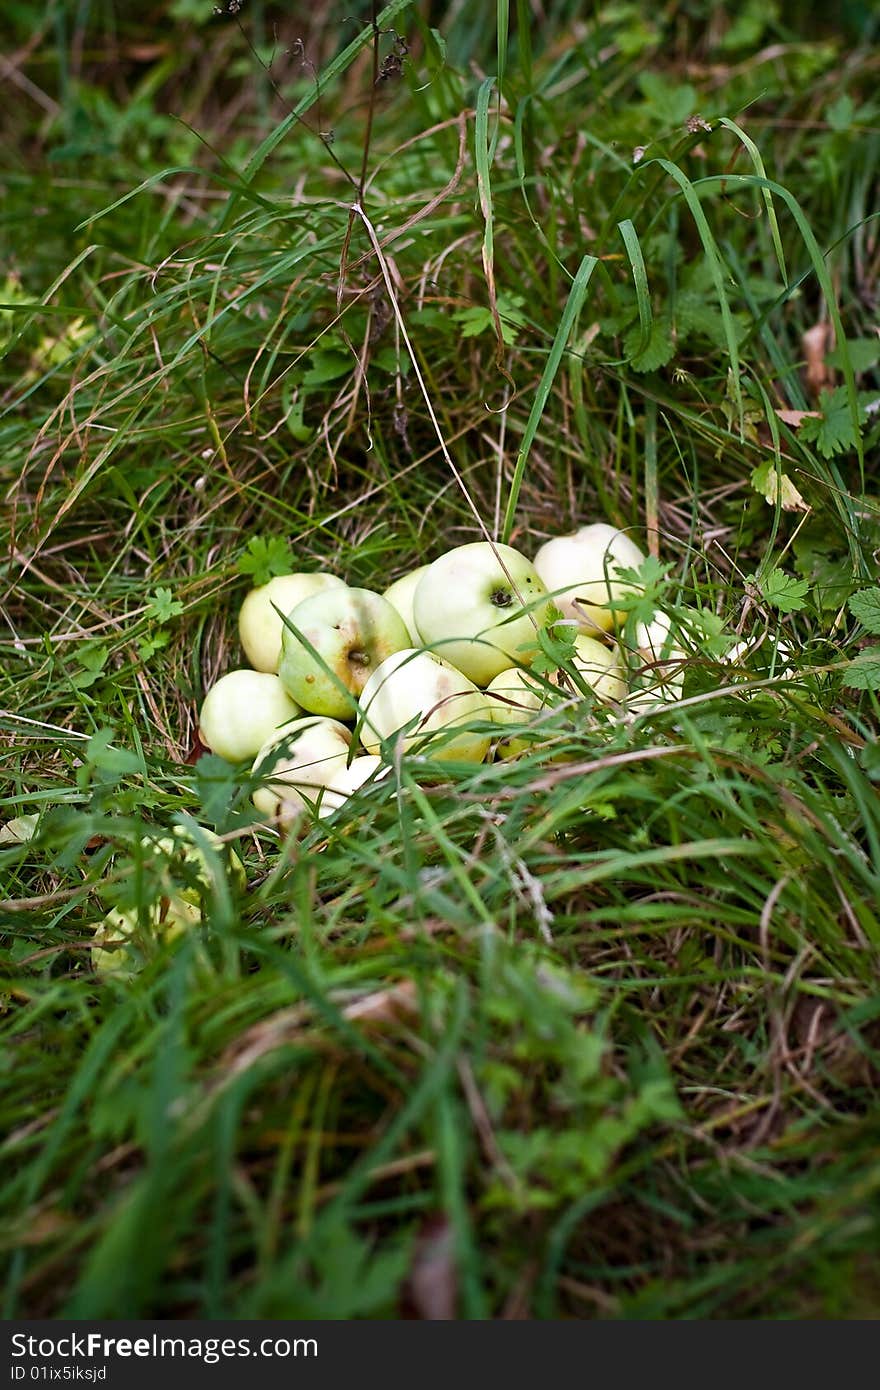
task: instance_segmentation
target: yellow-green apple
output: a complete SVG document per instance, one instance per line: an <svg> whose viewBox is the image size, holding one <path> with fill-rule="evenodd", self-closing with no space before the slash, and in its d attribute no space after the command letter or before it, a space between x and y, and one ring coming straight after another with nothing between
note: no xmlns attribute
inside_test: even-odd
<svg viewBox="0 0 880 1390"><path fill-rule="evenodd" d="M430 566L426 564L394 581L384 592L383 597L392 604L403 619L409 632L411 643L416 646L420 645L422 640L415 623L413 608L415 590L422 576Z"/></svg>
<svg viewBox="0 0 880 1390"><path fill-rule="evenodd" d="M616 618L612 605L617 597L630 593L632 588L613 577L622 568L638 569L645 557L637 545L623 532L605 523L593 523L570 535L551 539L541 546L535 557L534 566L556 605L566 619L574 620L583 633L607 632L613 628Z"/></svg>
<svg viewBox="0 0 880 1390"><path fill-rule="evenodd" d="M636 626L635 639L638 652L646 661L653 662L663 659L673 646L672 623L670 617L660 609L654 611L649 623L639 622Z"/></svg>
<svg viewBox="0 0 880 1390"><path fill-rule="evenodd" d="M239 636L246 656L254 670L271 673L277 673L281 657L283 622L278 610L286 614L306 598L330 588L342 588L345 582L329 572L317 571L276 576L267 583L251 590L244 600L239 615Z"/></svg>
<svg viewBox="0 0 880 1390"><path fill-rule="evenodd" d="M547 706L548 689L529 672L519 667L513 667L501 672L491 680L486 690L492 720L501 727L520 726L530 723L533 717ZM532 745L529 739L519 736L505 736L500 739L497 752L503 757L516 756Z"/></svg>
<svg viewBox="0 0 880 1390"><path fill-rule="evenodd" d="M202 922L202 904L215 889L215 875L227 873L239 891L246 887L246 874L241 859L214 832L203 827L193 830L184 826L174 826L171 832L141 837L141 847L150 858L152 872L143 878L151 897L143 913L136 908L111 910L96 930L91 954L94 968L101 973L134 974L152 950Z"/></svg>
<svg viewBox="0 0 880 1390"><path fill-rule="evenodd" d="M572 655L572 664L586 683L598 697L606 701L621 701L626 697L627 687L623 668L616 646L610 647L586 634L577 633L574 638L574 651ZM553 681L563 689L570 689L573 683L562 668L554 674Z"/></svg>
<svg viewBox="0 0 880 1390"><path fill-rule="evenodd" d="M491 733L468 727L477 721L486 723L492 718L485 693L448 661L432 652L410 648L393 654L381 664L366 683L359 702L362 721L360 728L361 743L368 752L377 752L383 741L391 739L400 730L414 723L403 741L404 750L418 749L437 759L482 762L491 743ZM461 731L450 737L439 737L444 731L460 727Z"/></svg>
<svg viewBox="0 0 880 1390"><path fill-rule="evenodd" d="M415 624L424 645L434 648L474 683L483 687L514 662L528 663L539 647L538 631L549 623L552 611L545 587L530 561L509 545L474 542L451 550L429 565L416 587L413 604Z"/></svg>
<svg viewBox="0 0 880 1390"><path fill-rule="evenodd" d="M680 646L674 645L664 652L664 661L647 665L641 674L634 689L630 691L626 703L627 710L636 716L678 701L682 698L687 654Z"/></svg>
<svg viewBox="0 0 880 1390"><path fill-rule="evenodd" d="M277 675L256 670L238 669L226 673L209 690L202 704L199 716L199 737L212 752L231 762L250 761L280 726L299 717L303 711L289 696Z"/></svg>
<svg viewBox="0 0 880 1390"><path fill-rule="evenodd" d="M246 875L241 859L215 832L200 826L197 831L179 825L172 828L171 834L149 835L142 838L141 845L151 855L154 869L159 871L158 888L164 896L178 896L196 905L213 887L218 866L225 866L235 886L242 890L246 885ZM186 883L187 879L195 879L195 883Z"/></svg>
<svg viewBox="0 0 880 1390"><path fill-rule="evenodd" d="M262 781L253 793L252 800L257 811L269 821L277 823L286 830L308 806L312 808L319 802L333 777L346 769L352 741L351 731L336 720L318 717L306 717L288 725L259 751L251 772Z"/></svg>
<svg viewBox="0 0 880 1390"><path fill-rule="evenodd" d="M354 718L356 701L372 672L391 654L409 646L410 640L406 625L396 609L379 594L369 590L345 586L318 594L303 601L288 616L289 627L284 628L279 676L288 694L308 712L340 719Z"/></svg>
<svg viewBox="0 0 880 1390"><path fill-rule="evenodd" d="M325 817L340 809L365 783L379 781L390 772L390 768L378 754L363 754L354 758L348 766L334 775L328 784L327 789L318 810L319 816Z"/></svg>
<svg viewBox="0 0 880 1390"><path fill-rule="evenodd" d="M200 906L177 895L156 899L142 917L136 908L126 910L112 909L95 931L91 952L92 965L96 973L132 977L158 945L170 942L187 930L201 924L202 914Z"/></svg>

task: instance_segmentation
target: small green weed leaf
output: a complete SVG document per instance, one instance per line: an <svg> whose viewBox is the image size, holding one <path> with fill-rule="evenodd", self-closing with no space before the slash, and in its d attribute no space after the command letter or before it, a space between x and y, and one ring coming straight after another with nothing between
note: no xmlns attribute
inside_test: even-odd
<svg viewBox="0 0 880 1390"><path fill-rule="evenodd" d="M516 342L519 327L525 322L522 311L525 302L523 296L500 293L498 297L498 309L503 341L508 345L512 345ZM461 325L461 336L467 338L495 332L494 320L491 311L487 306L471 305L457 311L452 315L453 321Z"/></svg>
<svg viewBox="0 0 880 1390"><path fill-rule="evenodd" d="M821 610L839 609L853 588L853 571L849 557L838 549L838 540L824 526L818 525L800 532L794 543L797 571L810 581L813 603Z"/></svg>
<svg viewBox="0 0 880 1390"><path fill-rule="evenodd" d="M178 600L173 599L172 589L160 587L155 590L150 599L147 609L147 618L163 625L183 613L183 604Z"/></svg>
<svg viewBox="0 0 880 1390"><path fill-rule="evenodd" d="M849 449L857 447L858 441L846 388L837 387L832 390L823 390L820 395L821 415L805 417L800 426L800 439L809 442L814 442L823 457L830 458Z"/></svg>
<svg viewBox="0 0 880 1390"><path fill-rule="evenodd" d="M540 649L532 659L531 668L536 674L548 676L557 670L559 666L571 661L575 653L575 642L576 628L567 624L558 622L549 627L538 631Z"/></svg>
<svg viewBox="0 0 880 1390"><path fill-rule="evenodd" d="M391 345L387 345L372 353L370 359L370 366L394 375L398 373L406 377L411 369L411 360L408 353L404 350L399 351Z"/></svg>
<svg viewBox="0 0 880 1390"><path fill-rule="evenodd" d="M201 756L195 765L196 792L206 819L209 823L216 826L224 823L228 815L231 803L238 787L238 781L234 767L225 760L214 754L207 753Z"/></svg>
<svg viewBox="0 0 880 1390"><path fill-rule="evenodd" d="M75 689L79 691L87 690L97 682L103 671L109 655L109 650L103 643L86 643L77 652L76 658L81 670L72 676L71 682Z"/></svg>
<svg viewBox="0 0 880 1390"><path fill-rule="evenodd" d="M88 784L90 768L98 770L111 780L142 771L143 767L141 758L135 753L128 749L113 747L112 742L117 732L111 727L104 727L91 736L86 744L83 764L77 771L79 784L80 780L79 774L84 773L83 783Z"/></svg>
<svg viewBox="0 0 880 1390"><path fill-rule="evenodd" d="M848 600L848 607L853 616L873 635L880 635L880 585L872 588L859 590L851 595Z"/></svg>
<svg viewBox="0 0 880 1390"><path fill-rule="evenodd" d="M265 538L258 536L252 538L238 561L238 569L241 574L251 576L255 586L260 586L269 582L271 578L289 573L292 567L292 558L288 542L278 537Z"/></svg>
<svg viewBox="0 0 880 1390"><path fill-rule="evenodd" d="M166 647L170 641L171 635L167 629L159 629L141 641L138 646L138 654L141 660L148 661L160 650Z"/></svg>
<svg viewBox="0 0 880 1390"><path fill-rule="evenodd" d="M654 319L646 346L638 352L642 334L641 325L635 325L626 333L623 346L625 355L630 356L630 366L637 372L647 372L655 370L669 362L675 352L675 343L672 336L670 321L667 314Z"/></svg>
<svg viewBox="0 0 880 1390"><path fill-rule="evenodd" d="M310 364L302 378L302 384L307 387L314 387L323 385L339 379L351 373L354 366L354 360L350 354L334 349L319 349L312 353L309 360Z"/></svg>
<svg viewBox="0 0 880 1390"><path fill-rule="evenodd" d="M744 49L752 51L756 49L767 26L775 17L773 7L760 0L751 0L731 13L731 23L721 38L719 46L724 52L732 52Z"/></svg>
<svg viewBox="0 0 880 1390"><path fill-rule="evenodd" d="M673 84L654 72L643 72L639 77L638 82L645 100L659 119L669 125L680 125L695 111L698 99L695 88L689 84Z"/></svg>
<svg viewBox="0 0 880 1390"><path fill-rule="evenodd" d="M859 753L858 758L859 764L871 781L876 782L880 781L880 742L870 740Z"/></svg>
<svg viewBox="0 0 880 1390"><path fill-rule="evenodd" d="M849 665L843 677L844 684L849 688L874 691L880 690L880 646L874 646L860 653Z"/></svg>
<svg viewBox="0 0 880 1390"><path fill-rule="evenodd" d="M805 606L810 587L805 579L798 579L777 567L773 567L759 576L750 575L747 581L757 585L765 601L783 613L799 611Z"/></svg>
<svg viewBox="0 0 880 1390"><path fill-rule="evenodd" d="M880 362L880 335L866 338L846 339L846 350L855 373L862 373L869 370ZM844 348L839 346L825 356L825 360L828 365L837 368L842 368L844 360Z"/></svg>
<svg viewBox="0 0 880 1390"><path fill-rule="evenodd" d="M825 119L833 130L840 133L848 131L852 125L855 112L854 102L848 94L843 93L825 108Z"/></svg>
<svg viewBox="0 0 880 1390"><path fill-rule="evenodd" d="M305 393L297 392L296 384L289 376L285 382L281 399L287 427L294 439L300 443L307 443L312 437L315 431L304 422L304 413L307 397Z"/></svg>
<svg viewBox="0 0 880 1390"><path fill-rule="evenodd" d="M260 1285L247 1311L264 1318L293 1317L310 1319L322 1316L329 1308L338 1319L381 1316L393 1309L410 1262L411 1238L407 1235L400 1239L372 1242L362 1237L334 1212L316 1226L310 1241L302 1245Z"/></svg>
<svg viewBox="0 0 880 1390"><path fill-rule="evenodd" d="M657 606L662 606L671 565L649 554L637 568L617 567L614 575L628 585L632 585L634 591L618 594L614 600L614 610L626 613L628 623L649 623L653 620Z"/></svg>

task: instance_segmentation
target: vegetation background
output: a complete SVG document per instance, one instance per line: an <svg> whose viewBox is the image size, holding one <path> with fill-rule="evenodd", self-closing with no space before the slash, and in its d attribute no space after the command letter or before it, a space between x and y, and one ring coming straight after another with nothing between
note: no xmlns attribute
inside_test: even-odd
<svg viewBox="0 0 880 1390"><path fill-rule="evenodd" d="M876 10L866 3L514 0L393 0L377 18L365 0L315 0L308 6L199 0L10 0L4 7L0 327L2 905L0 1138L5 1315L94 1317L871 1318L880 1314L880 952L878 338L880 111ZM289 845L252 829L247 775L198 750L194 715L209 683L239 661L235 614L248 585L284 568L327 568L376 589L478 531L474 513L523 550L592 519L630 528L651 553L644 604L663 603L689 633L683 700L635 721L581 702L547 720L526 756L415 782L411 768ZM112 904L142 908L171 889L203 892L189 864L144 850L146 828L214 828L245 860L246 893L214 848L202 930L149 950L131 980L91 969L92 932ZM723 660L735 636L750 645L738 663Z"/></svg>

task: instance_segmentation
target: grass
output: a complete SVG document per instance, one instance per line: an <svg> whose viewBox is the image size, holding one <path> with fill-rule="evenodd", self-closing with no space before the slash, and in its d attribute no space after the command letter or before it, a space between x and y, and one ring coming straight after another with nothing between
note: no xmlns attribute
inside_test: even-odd
<svg viewBox="0 0 880 1390"><path fill-rule="evenodd" d="M163 6L16 6L2 225L9 275L2 289L2 817L38 816L36 835L2 854L2 1239L7 1316L431 1317L419 1272L439 1247L439 1303L465 1318L874 1318L879 1312L880 820L877 798L877 286L880 131L871 19L853 4L835 31L802 7L747 5L732 22L702 8L546 4L547 22L529 29L526 4L488 8L396 3L374 33L368 5L313 5L308 33L263 2L214 20L201 0ZM592 519L627 527L651 550L645 605L662 602L689 630L683 700L635 720L572 698L535 726L523 758L483 765L403 763L351 812L282 841L254 823L247 772L198 753L195 712L212 680L239 661L235 614L250 582L289 561L376 588L485 529L532 554L542 541ZM113 903L140 909L143 968L127 980L92 971L92 933ZM201 893L205 927L163 947L149 933L149 903L172 890ZM205 843L209 888L182 858L149 851L143 835L178 825L219 831L224 850ZM734 666L722 659L735 636L751 646ZM230 846L246 864L246 892L230 871Z"/></svg>

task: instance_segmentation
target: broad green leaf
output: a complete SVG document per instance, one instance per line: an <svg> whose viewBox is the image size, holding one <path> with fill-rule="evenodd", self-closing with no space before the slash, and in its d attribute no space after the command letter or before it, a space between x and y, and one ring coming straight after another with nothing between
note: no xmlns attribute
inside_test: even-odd
<svg viewBox="0 0 880 1390"><path fill-rule="evenodd" d="M845 685L851 688L872 691L880 690L880 646L874 646L862 652L852 661L844 674L843 680Z"/></svg>
<svg viewBox="0 0 880 1390"><path fill-rule="evenodd" d="M675 85L655 72L647 71L639 76L638 83L646 101L660 119L670 125L680 125L696 110L698 100L695 88L689 84Z"/></svg>
<svg viewBox="0 0 880 1390"><path fill-rule="evenodd" d="M855 373L863 373L880 362L880 335L864 338L846 339L845 349ZM843 366L844 358L844 347L840 345L826 355L825 360L829 366L839 368Z"/></svg>
<svg viewBox="0 0 880 1390"><path fill-rule="evenodd" d="M262 586L275 576L291 573L292 559L288 542L278 537L272 537L267 540L257 535L249 541L244 552L239 558L237 567L241 574L251 576L255 586Z"/></svg>
<svg viewBox="0 0 880 1390"><path fill-rule="evenodd" d="M302 384L307 387L314 387L323 385L338 379L352 372L354 368L354 359L349 353L333 349L318 349L311 353L309 360L309 366L302 376Z"/></svg>
<svg viewBox="0 0 880 1390"><path fill-rule="evenodd" d="M807 416L800 425L800 436L802 440L816 443L820 453L827 458L857 447L858 436L853 420L848 394L844 387L837 387L830 391L824 389L820 395L821 416Z"/></svg>
<svg viewBox="0 0 880 1390"><path fill-rule="evenodd" d="M625 335L623 347L626 355L635 354L630 357L630 365L637 372L647 372L655 370L669 362L675 352L675 345L668 316L664 315L654 319L646 345L643 350L639 350L642 339L642 325L635 326Z"/></svg>
<svg viewBox="0 0 880 1390"><path fill-rule="evenodd" d="M853 616L873 635L880 635L880 586L860 590L850 596L848 600L848 607Z"/></svg>
<svg viewBox="0 0 880 1390"><path fill-rule="evenodd" d="M750 581L757 584L765 601L783 613L798 611L804 607L810 586L806 580L795 578L776 566L758 576L749 576Z"/></svg>

